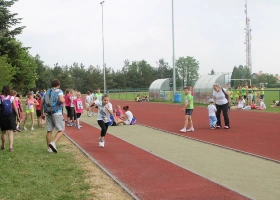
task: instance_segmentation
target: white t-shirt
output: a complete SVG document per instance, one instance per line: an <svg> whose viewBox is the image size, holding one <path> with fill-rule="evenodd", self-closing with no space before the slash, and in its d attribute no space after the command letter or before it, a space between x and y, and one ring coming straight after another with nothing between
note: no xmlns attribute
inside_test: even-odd
<svg viewBox="0 0 280 200"><path fill-rule="evenodd" d="M209 116L216 116L215 112L218 110L216 109L215 105L211 104L209 105L208 106L208 110Z"/></svg>
<svg viewBox="0 0 280 200"><path fill-rule="evenodd" d="M259 107L266 109L266 107L265 103L261 101Z"/></svg>
<svg viewBox="0 0 280 200"><path fill-rule="evenodd" d="M96 100L94 102L97 107L98 107L98 111L97 120L102 120L106 123L110 121L110 115L109 111L105 108L106 107L102 105L102 101ZM113 105L109 102L106 106L111 110L113 109L112 106Z"/></svg>
<svg viewBox="0 0 280 200"><path fill-rule="evenodd" d="M243 99L239 101L237 107L241 109L244 108L245 102L245 100Z"/></svg>
<svg viewBox="0 0 280 200"><path fill-rule="evenodd" d="M85 99L86 100L85 103L88 104L89 104L93 101L92 96L88 95L87 95Z"/></svg>
<svg viewBox="0 0 280 200"><path fill-rule="evenodd" d="M130 111L126 111L125 113L127 118L126 123L127 125L131 123L133 116L132 112Z"/></svg>
<svg viewBox="0 0 280 200"><path fill-rule="evenodd" d="M70 96L71 103L70 107L75 107L74 102L75 98L76 99L78 98L75 96Z"/></svg>
<svg viewBox="0 0 280 200"><path fill-rule="evenodd" d="M223 87L224 93L222 90L222 87L219 92L213 91L213 95L216 99L216 104L219 105L223 105L227 103L228 103L228 101L225 96L224 91L225 93L226 91L225 87L224 89Z"/></svg>

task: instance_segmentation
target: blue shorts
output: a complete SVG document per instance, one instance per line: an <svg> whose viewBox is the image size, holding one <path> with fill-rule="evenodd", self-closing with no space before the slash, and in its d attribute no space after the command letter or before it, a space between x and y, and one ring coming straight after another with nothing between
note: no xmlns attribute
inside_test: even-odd
<svg viewBox="0 0 280 200"><path fill-rule="evenodd" d="M193 109L186 109L185 112L185 114L191 116L193 112Z"/></svg>

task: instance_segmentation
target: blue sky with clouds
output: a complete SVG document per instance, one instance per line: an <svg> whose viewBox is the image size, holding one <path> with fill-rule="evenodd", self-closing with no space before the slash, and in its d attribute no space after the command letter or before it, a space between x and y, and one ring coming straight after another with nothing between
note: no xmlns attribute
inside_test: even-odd
<svg viewBox="0 0 280 200"><path fill-rule="evenodd" d="M101 10L100 1L94 0L19 0L12 8L12 12L17 12L22 19L22 25L27 26L22 35L18 36L25 46L33 47L29 52L33 55L39 54L46 65L52 66L56 63L63 65L70 65L74 62L82 63L87 66L92 65L102 66L102 47ZM200 63L200 74L207 74L213 69L217 72L232 72L233 66L241 64L245 65L245 18L244 8L245 0L174 0L175 16L175 52L176 58L183 56L194 56ZM123 68L123 62L126 58L131 61L146 59L153 67L159 59L164 58L172 67L172 41L171 0L106 0L104 6L105 61L108 66L117 70ZM251 19L252 37L252 58L253 72L263 71L269 73L280 73L279 67L280 63L279 56L280 41L279 37L280 33L279 21L280 17L280 0L248 0L248 13Z"/></svg>

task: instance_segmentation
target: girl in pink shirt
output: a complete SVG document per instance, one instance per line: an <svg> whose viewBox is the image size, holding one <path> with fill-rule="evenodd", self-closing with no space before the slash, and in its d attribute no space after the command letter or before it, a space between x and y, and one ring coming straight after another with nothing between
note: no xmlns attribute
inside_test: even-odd
<svg viewBox="0 0 280 200"><path fill-rule="evenodd" d="M20 100L18 96L17 98L17 92L15 91L13 91L14 100L15 102L16 108L18 111L19 118L21 118L20 113L20 108L21 100ZM16 131L20 132L19 126L21 121L22 120L16 120L16 127ZM16 117L14 118L16 119Z"/></svg>
<svg viewBox="0 0 280 200"><path fill-rule="evenodd" d="M80 117L83 112L83 102L81 98L81 93L79 92L76 93L77 97L77 98L73 100L75 108L76 118L76 122L78 130L79 129L83 126L80 125Z"/></svg>
<svg viewBox="0 0 280 200"><path fill-rule="evenodd" d="M26 125L26 121L27 121L29 116L31 116L31 130L34 130L34 114L35 106L39 104L38 103L33 97L33 96L32 92L28 92L27 97L28 97L26 101L26 116L24 122L24 130L27 130Z"/></svg>
<svg viewBox="0 0 280 200"><path fill-rule="evenodd" d="M69 123L70 123L70 112L71 114L70 108L71 104L70 95L70 90L68 89L66 89L64 99L65 97L65 106L67 113L67 118L66 122Z"/></svg>

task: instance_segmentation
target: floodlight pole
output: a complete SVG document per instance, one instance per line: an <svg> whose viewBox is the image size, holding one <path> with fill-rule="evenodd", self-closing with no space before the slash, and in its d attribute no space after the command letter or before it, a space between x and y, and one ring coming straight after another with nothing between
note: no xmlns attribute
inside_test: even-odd
<svg viewBox="0 0 280 200"><path fill-rule="evenodd" d="M103 6L105 2L106 1L102 1L101 3L100 1L100 4L102 8L102 37L103 53L103 67L104 83L104 92L103 92L105 95L106 91L106 76L105 63L104 48L104 33L103 18Z"/></svg>
<svg viewBox="0 0 280 200"><path fill-rule="evenodd" d="M173 67L173 97L175 100L176 86L176 77L175 62L175 46L174 31L174 0L172 0L172 36L173 52L173 61L172 59Z"/></svg>

